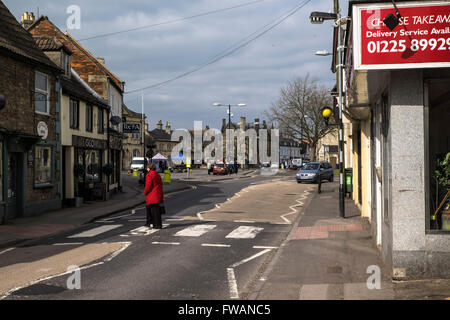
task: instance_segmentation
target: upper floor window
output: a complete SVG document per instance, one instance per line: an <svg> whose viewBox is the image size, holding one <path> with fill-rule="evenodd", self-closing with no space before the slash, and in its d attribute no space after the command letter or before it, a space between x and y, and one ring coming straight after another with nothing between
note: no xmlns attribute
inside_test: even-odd
<svg viewBox="0 0 450 320"><path fill-rule="evenodd" d="M93 131L93 109L92 105L87 104L86 107L86 131L91 132Z"/></svg>
<svg viewBox="0 0 450 320"><path fill-rule="evenodd" d="M48 75L36 71L35 78L35 112L45 114L49 114L49 102L48 104L50 94L49 91L49 84Z"/></svg>
<svg viewBox="0 0 450 320"><path fill-rule="evenodd" d="M104 133L104 123L103 110L100 106L98 109L98 118L97 116L98 124L98 133Z"/></svg>
<svg viewBox="0 0 450 320"><path fill-rule="evenodd" d="M71 99L70 100L70 128L75 129L79 129L79 101Z"/></svg>
<svg viewBox="0 0 450 320"><path fill-rule="evenodd" d="M71 64L70 61L70 57L66 52L62 51L61 54L62 54L61 61L61 68L65 71L65 75L68 76L70 75Z"/></svg>

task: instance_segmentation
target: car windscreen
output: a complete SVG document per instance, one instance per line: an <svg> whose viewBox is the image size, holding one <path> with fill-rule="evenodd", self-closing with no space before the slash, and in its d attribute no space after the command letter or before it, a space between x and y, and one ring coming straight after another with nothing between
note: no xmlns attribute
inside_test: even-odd
<svg viewBox="0 0 450 320"><path fill-rule="evenodd" d="M223 168L224 166L224 164L216 164L216 167L219 167Z"/></svg>
<svg viewBox="0 0 450 320"><path fill-rule="evenodd" d="M138 165L144 164L144 160L134 160L133 159L132 164L140 164Z"/></svg>
<svg viewBox="0 0 450 320"><path fill-rule="evenodd" d="M313 163L308 163L304 165L303 164L302 170L317 170L319 168L319 164Z"/></svg>

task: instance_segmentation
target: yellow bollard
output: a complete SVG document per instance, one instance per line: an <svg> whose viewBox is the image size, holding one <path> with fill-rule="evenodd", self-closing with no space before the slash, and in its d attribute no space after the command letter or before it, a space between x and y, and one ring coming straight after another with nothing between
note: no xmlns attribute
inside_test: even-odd
<svg viewBox="0 0 450 320"><path fill-rule="evenodd" d="M138 177L138 170L134 169L133 172L133 177Z"/></svg>
<svg viewBox="0 0 450 320"><path fill-rule="evenodd" d="M129 171L128 169L127 174L130 175L130 170Z"/></svg>
<svg viewBox="0 0 450 320"><path fill-rule="evenodd" d="M170 183L171 181L171 175L170 170L165 170L164 173L163 182L166 183Z"/></svg>

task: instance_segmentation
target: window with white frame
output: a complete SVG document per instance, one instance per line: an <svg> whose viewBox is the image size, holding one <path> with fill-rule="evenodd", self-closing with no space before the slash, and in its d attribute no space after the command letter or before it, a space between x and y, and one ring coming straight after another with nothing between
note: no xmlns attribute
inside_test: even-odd
<svg viewBox="0 0 450 320"><path fill-rule="evenodd" d="M35 112L45 114L49 114L49 102L48 104L50 94L49 93L49 86L48 75L44 74L40 72L36 71L35 78Z"/></svg>

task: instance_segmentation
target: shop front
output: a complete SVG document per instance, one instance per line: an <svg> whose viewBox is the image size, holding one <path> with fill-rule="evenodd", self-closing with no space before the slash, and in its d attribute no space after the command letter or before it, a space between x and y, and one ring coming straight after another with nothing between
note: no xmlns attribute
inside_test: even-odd
<svg viewBox="0 0 450 320"><path fill-rule="evenodd" d="M102 140L72 135L72 143L74 150L74 162L73 166L74 170L74 185L75 197L82 198L86 201L90 201L99 199L104 200L104 194L97 194L96 190L105 190L107 182L104 174L103 173L103 167L105 164L105 158L107 151L107 140Z"/></svg>
<svg viewBox="0 0 450 320"><path fill-rule="evenodd" d="M439 208L449 190L449 183L436 172L445 167L443 161L450 151L450 1L433 1L397 2L397 9L390 3L364 3L353 1L350 6L351 26L348 30L346 55L348 113L352 115L354 132L352 132L354 159L354 189L362 208L369 208L368 216L372 225L372 232L386 264L392 268L392 277L400 279L415 279L433 277L450 277L450 230L446 230L443 221L443 207ZM399 12L402 18L397 24L385 23L387 17L398 17Z"/></svg>

